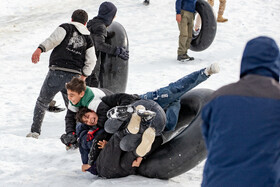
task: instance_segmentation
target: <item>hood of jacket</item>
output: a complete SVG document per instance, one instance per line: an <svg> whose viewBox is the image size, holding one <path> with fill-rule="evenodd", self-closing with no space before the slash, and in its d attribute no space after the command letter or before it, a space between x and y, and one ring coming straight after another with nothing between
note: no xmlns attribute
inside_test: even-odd
<svg viewBox="0 0 280 187"><path fill-rule="evenodd" d="M100 5L98 13L97 18L102 19L106 26L109 26L112 22L116 14L117 10L116 6L113 3L109 2L104 2Z"/></svg>
<svg viewBox="0 0 280 187"><path fill-rule="evenodd" d="M77 22L73 22L73 21L68 24L70 24L74 25L81 34L86 35L90 35L90 33L86 26L81 23Z"/></svg>
<svg viewBox="0 0 280 187"><path fill-rule="evenodd" d="M251 40L247 43L243 53L241 64L240 78L248 74L254 74L271 77L278 81L279 81L280 69L280 58L279 49L275 41L271 38L265 36L261 36Z"/></svg>

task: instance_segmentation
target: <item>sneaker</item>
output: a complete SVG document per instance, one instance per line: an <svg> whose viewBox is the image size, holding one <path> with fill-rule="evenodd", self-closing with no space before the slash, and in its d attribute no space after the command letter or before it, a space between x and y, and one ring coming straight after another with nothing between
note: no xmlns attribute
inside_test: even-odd
<svg viewBox="0 0 280 187"><path fill-rule="evenodd" d="M218 16L217 21L218 22L227 22L229 20L227 18L223 18L223 16Z"/></svg>
<svg viewBox="0 0 280 187"><path fill-rule="evenodd" d="M151 121L156 115L156 113L152 111L148 110L144 110L140 109L141 110L137 110L137 115L141 117L145 122Z"/></svg>
<svg viewBox="0 0 280 187"><path fill-rule="evenodd" d="M128 106L118 106L114 107L107 112L107 117L110 119L119 119L121 120L126 119L130 116L135 112L135 107L130 105L126 105Z"/></svg>
<svg viewBox="0 0 280 187"><path fill-rule="evenodd" d="M65 108L60 108L57 106L55 106L56 102L55 100L52 100L50 103L48 108L47 111L57 113L65 110Z"/></svg>
<svg viewBox="0 0 280 187"><path fill-rule="evenodd" d="M219 64L218 63L214 63L212 64L205 69L204 73L208 76L210 76L210 75L218 73L220 71Z"/></svg>
<svg viewBox="0 0 280 187"><path fill-rule="evenodd" d="M178 61L189 61L194 60L194 57L191 57L186 54L182 54L184 55L178 55L177 58Z"/></svg>
<svg viewBox="0 0 280 187"><path fill-rule="evenodd" d="M138 112L140 110L145 110L145 107L141 105L138 105L135 110L138 111L136 112L133 113L129 122L126 129L127 129L128 132L132 134L137 134L139 131L140 130L141 116L138 115Z"/></svg>
<svg viewBox="0 0 280 187"><path fill-rule="evenodd" d="M36 132L31 132L27 134L26 137L31 137L37 139L38 139L38 138L40 134Z"/></svg>
<svg viewBox="0 0 280 187"><path fill-rule="evenodd" d="M142 157L146 155L151 149L153 143L155 139L156 133L155 134L155 129L151 127L147 128L144 132L142 136L142 138L141 142L136 149L136 154L140 157Z"/></svg>

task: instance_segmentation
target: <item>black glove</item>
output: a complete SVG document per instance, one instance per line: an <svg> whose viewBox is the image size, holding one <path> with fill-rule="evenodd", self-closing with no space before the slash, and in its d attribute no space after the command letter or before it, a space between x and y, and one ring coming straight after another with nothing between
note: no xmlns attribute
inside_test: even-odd
<svg viewBox="0 0 280 187"><path fill-rule="evenodd" d="M77 137L75 133L76 132L71 132L73 133L64 134L62 135L60 139L61 139L62 143L66 145L66 146L70 146L74 144L77 144Z"/></svg>
<svg viewBox="0 0 280 187"><path fill-rule="evenodd" d="M119 57L124 60L128 60L129 58L129 51L128 51L123 47L117 47L115 53L115 55Z"/></svg>

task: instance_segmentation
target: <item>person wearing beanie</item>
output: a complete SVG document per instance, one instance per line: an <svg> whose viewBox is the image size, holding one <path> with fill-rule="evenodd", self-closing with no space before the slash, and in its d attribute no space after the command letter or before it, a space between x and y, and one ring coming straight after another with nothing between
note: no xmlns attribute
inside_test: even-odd
<svg viewBox="0 0 280 187"><path fill-rule="evenodd" d="M202 129L205 140L208 153L204 169L202 187L223 186L236 186L243 187L252 186L256 187L271 186L280 186L280 114L280 87L279 83L280 65L280 56L279 49L275 41L271 38L264 36L260 36L249 41L245 47L241 63L240 81L224 86L213 93L212 97L208 104L203 108L202 113L203 124Z"/></svg>
<svg viewBox="0 0 280 187"><path fill-rule="evenodd" d="M102 58L102 54L107 53L105 54L113 55L120 58L124 60L128 60L129 58L129 51L123 47L117 46L113 46L110 44L106 43L106 39L112 37L113 37L114 33L108 33L107 31L107 27L110 26L116 16L117 10L116 6L112 3L106 1L101 4L99 8L98 15L92 19L88 21L87 26L87 27L91 34L91 36L94 42L95 48L95 50L97 58ZM87 85L93 87L98 87L98 77L96 76L96 72L93 72L91 76L87 81ZM100 68L100 74L104 73L102 68L103 66L101 63L100 67L97 67L95 71L99 71Z"/></svg>

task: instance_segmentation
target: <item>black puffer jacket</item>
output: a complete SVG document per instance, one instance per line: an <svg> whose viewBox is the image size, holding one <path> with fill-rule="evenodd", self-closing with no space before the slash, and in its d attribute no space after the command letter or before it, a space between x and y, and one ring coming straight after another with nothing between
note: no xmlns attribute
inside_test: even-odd
<svg viewBox="0 0 280 187"><path fill-rule="evenodd" d="M103 52L109 54L114 55L116 50L116 47L109 45L111 44L105 43L105 39L108 37L107 30L106 28L111 24L116 14L117 10L116 6L112 3L108 2L105 2L100 5L98 15L89 21L87 24L88 29L90 32L95 45L96 54L98 55L98 52Z"/></svg>
<svg viewBox="0 0 280 187"><path fill-rule="evenodd" d="M139 97L140 96L123 93L112 94L108 92L105 92L106 94L107 95L102 98L102 101L99 105L96 111L97 116L98 114L98 119L97 126L103 128L105 123L108 118L107 117L107 111L113 107L117 106L121 106L128 105L136 101L137 100L139 100ZM70 133L75 132L76 128L76 122L75 118L76 112L74 112L68 109L67 112L65 119L66 123L66 125L65 130L67 134ZM105 91L104 88L103 91Z"/></svg>

